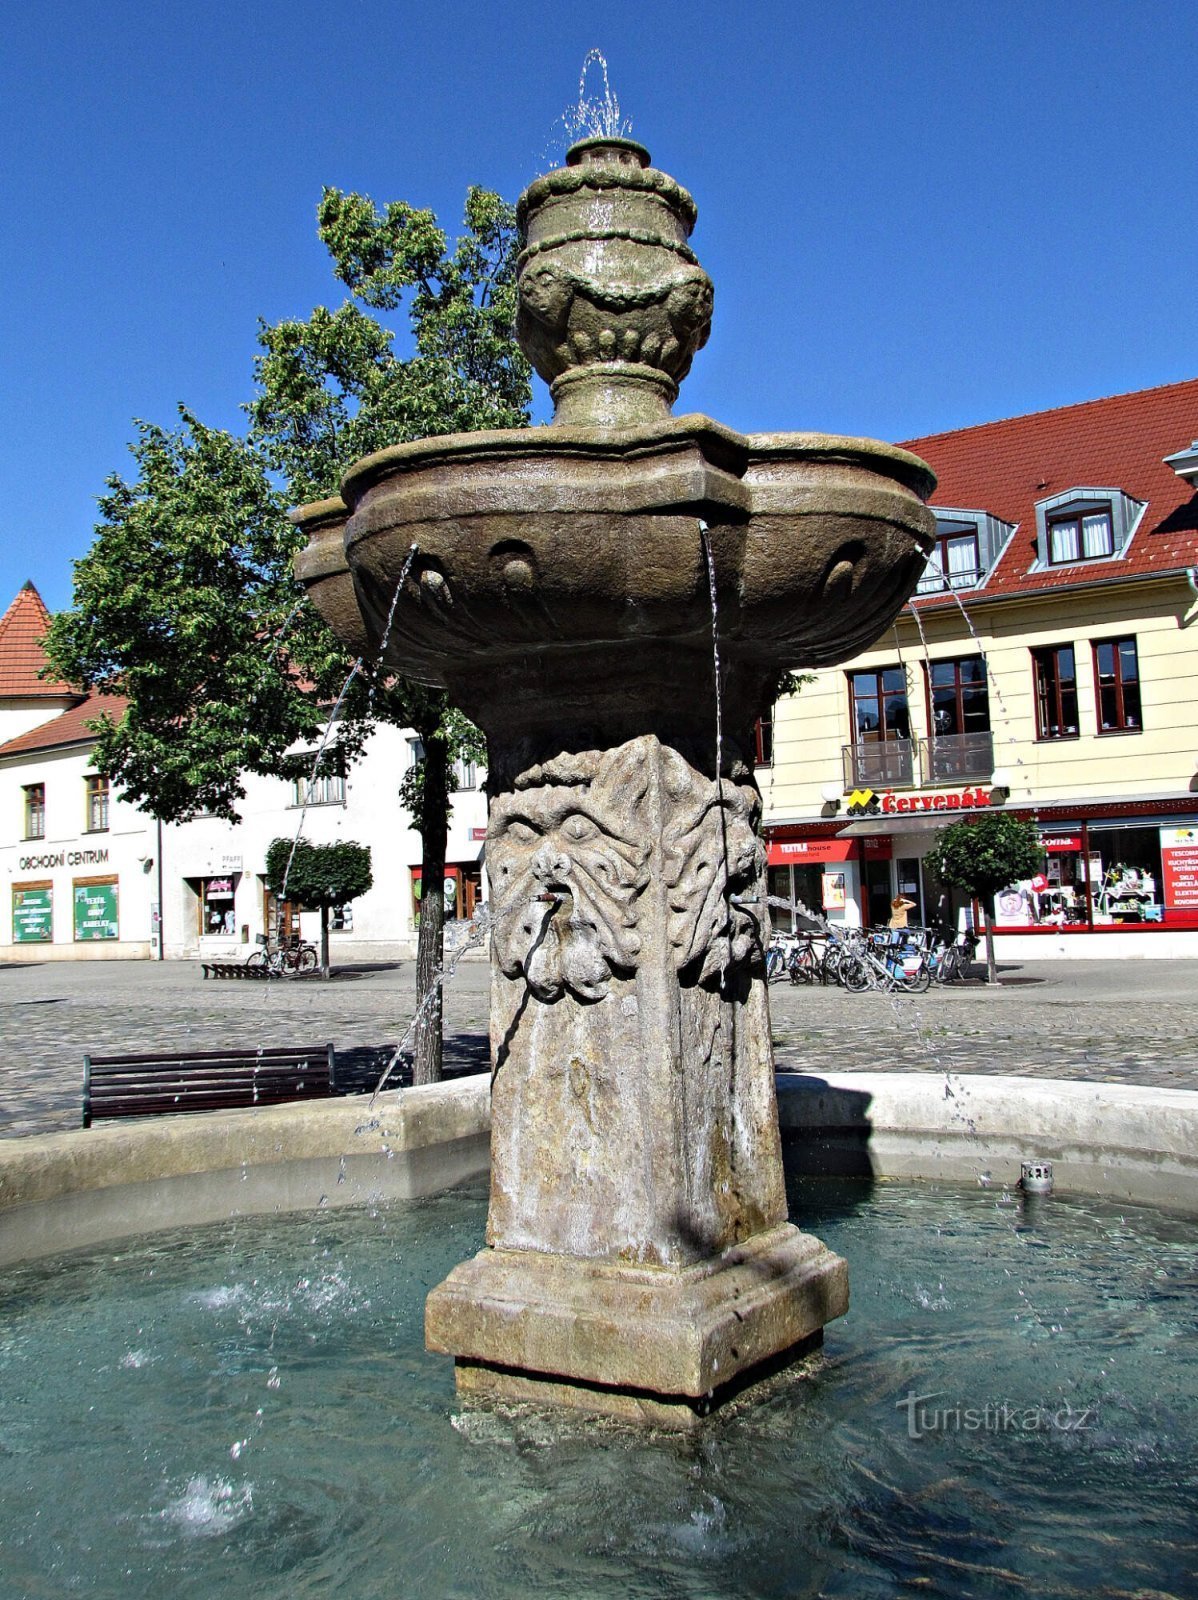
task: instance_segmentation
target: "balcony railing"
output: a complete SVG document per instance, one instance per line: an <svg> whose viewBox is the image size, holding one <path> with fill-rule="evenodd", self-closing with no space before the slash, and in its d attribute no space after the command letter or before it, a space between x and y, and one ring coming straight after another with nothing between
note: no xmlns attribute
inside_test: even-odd
<svg viewBox="0 0 1198 1600"><path fill-rule="evenodd" d="M898 739L846 745L842 747L843 768L845 789L912 787L917 781L928 785L988 781L994 769L993 735L987 731L908 740Z"/></svg>
<svg viewBox="0 0 1198 1600"><path fill-rule="evenodd" d="M989 780L994 768L993 740L990 731L951 735L943 735L919 740L919 759L924 782L933 784L948 782Z"/></svg>
<svg viewBox="0 0 1198 1600"><path fill-rule="evenodd" d="M896 739L861 744L850 744L842 747L845 789L894 787L910 786L913 782L913 746L911 740Z"/></svg>

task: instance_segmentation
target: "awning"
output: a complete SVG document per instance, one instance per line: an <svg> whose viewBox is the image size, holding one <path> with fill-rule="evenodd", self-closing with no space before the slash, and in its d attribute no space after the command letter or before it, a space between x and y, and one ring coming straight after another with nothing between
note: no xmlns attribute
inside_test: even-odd
<svg viewBox="0 0 1198 1600"><path fill-rule="evenodd" d="M907 813L900 816L864 819L852 822L840 830L839 838L844 839L889 835L935 833L953 821L961 820L960 814L942 812L932 816Z"/></svg>

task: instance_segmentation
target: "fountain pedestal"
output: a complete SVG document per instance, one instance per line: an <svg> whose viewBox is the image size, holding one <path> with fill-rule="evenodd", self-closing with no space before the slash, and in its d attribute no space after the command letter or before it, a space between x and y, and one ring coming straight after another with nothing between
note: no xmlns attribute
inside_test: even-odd
<svg viewBox="0 0 1198 1600"><path fill-rule="evenodd" d="M657 1406L688 1412L751 1368L805 1342L848 1303L845 1264L787 1224L761 945L764 853L755 832L760 802L744 775L714 782L653 734L614 747L562 755L528 768L492 803L487 855L497 919L492 938L493 1137L488 1247L429 1296L426 1324L429 1346L458 1357L460 1387L504 1397L548 1393L565 1402L643 1414L651 1391Z"/></svg>
<svg viewBox="0 0 1198 1600"><path fill-rule="evenodd" d="M312 538L297 570L341 637L372 642L396 672L444 687L487 734L490 811L486 851L492 926L492 1187L486 1247L428 1297L428 1346L454 1356L463 1394L541 1400L684 1424L744 1383L801 1354L848 1304L845 1264L787 1222L763 959L769 933L759 797L750 758L753 721L770 705L780 669L843 660L881 633L913 590L931 544L930 471L914 456L875 442L815 434L739 435L701 416L670 417L669 407L710 325L711 285L688 247L694 201L629 140L576 145L565 169L537 180L521 200L520 337L559 408L550 428L416 440L360 461L343 480L343 498L295 513ZM713 587L718 598L720 673L713 662Z"/></svg>

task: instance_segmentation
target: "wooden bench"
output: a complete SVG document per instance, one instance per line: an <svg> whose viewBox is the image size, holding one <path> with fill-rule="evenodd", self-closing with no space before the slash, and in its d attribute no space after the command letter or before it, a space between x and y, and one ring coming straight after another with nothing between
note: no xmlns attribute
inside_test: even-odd
<svg viewBox="0 0 1198 1600"><path fill-rule="evenodd" d="M328 1097L334 1093L334 1047L332 1043L305 1049L280 1049L110 1056L85 1055L82 1125L85 1129L100 1119L173 1113L233 1109Z"/></svg>

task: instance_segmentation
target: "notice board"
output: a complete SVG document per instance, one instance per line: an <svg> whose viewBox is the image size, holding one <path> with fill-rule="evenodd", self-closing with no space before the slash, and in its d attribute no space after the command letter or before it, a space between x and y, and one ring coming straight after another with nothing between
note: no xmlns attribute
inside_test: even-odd
<svg viewBox="0 0 1198 1600"><path fill-rule="evenodd" d="M12 914L13 936L14 943L35 943L52 942L53 934L52 902L53 888L47 884L34 887L13 888Z"/></svg>
<svg viewBox="0 0 1198 1600"><path fill-rule="evenodd" d="M76 941L114 940L119 937L118 906L118 886L116 880L74 884L74 937Z"/></svg>

